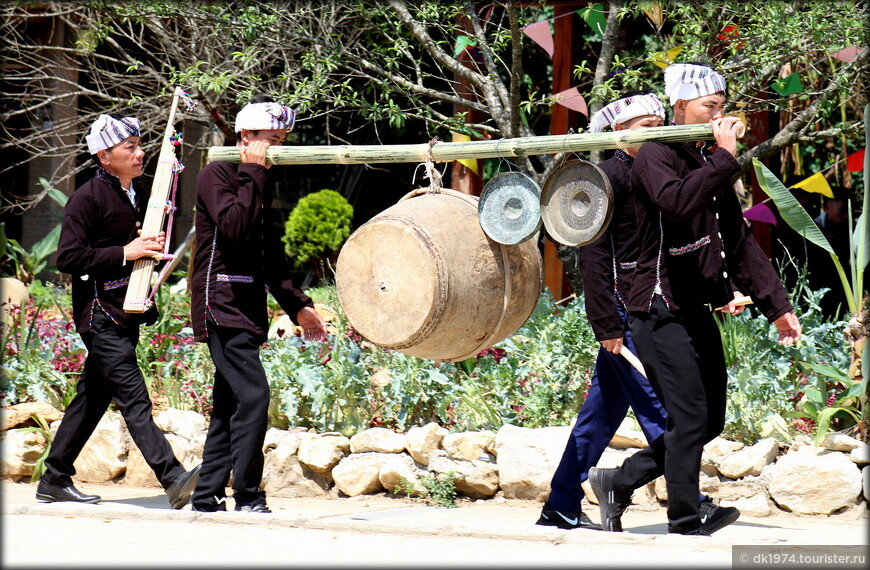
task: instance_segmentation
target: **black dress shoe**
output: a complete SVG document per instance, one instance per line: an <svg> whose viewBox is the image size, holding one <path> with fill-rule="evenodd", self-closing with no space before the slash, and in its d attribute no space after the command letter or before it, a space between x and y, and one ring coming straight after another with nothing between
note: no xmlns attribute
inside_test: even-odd
<svg viewBox="0 0 870 570"><path fill-rule="evenodd" d="M269 508L266 503L253 503L255 504L241 505L236 505L235 511L245 512L264 513L268 514L272 512Z"/></svg>
<svg viewBox="0 0 870 570"><path fill-rule="evenodd" d="M75 486L71 485L64 487L49 484L43 481L40 481L37 488L36 496L37 500L48 502L68 502L91 503L96 503L100 501L102 497L95 495L87 495L80 492Z"/></svg>
<svg viewBox="0 0 870 570"><path fill-rule="evenodd" d="M199 473L201 468L201 464L188 471L179 475L165 491L170 505L174 509L181 509L188 503L197 483Z"/></svg>

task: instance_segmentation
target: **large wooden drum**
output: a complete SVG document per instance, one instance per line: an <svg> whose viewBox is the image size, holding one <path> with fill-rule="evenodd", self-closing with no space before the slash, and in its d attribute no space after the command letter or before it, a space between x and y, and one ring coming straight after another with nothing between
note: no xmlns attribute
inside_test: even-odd
<svg viewBox="0 0 870 570"><path fill-rule="evenodd" d="M499 244L486 236L478 221L478 198L448 189L420 189L407 194L395 205L374 217L355 231L344 244L337 261L336 284L339 300L350 323L365 339L381 347L424 358L452 362L466 359L508 337L522 326L534 309L542 289L542 263L536 240L530 239L515 245Z"/></svg>

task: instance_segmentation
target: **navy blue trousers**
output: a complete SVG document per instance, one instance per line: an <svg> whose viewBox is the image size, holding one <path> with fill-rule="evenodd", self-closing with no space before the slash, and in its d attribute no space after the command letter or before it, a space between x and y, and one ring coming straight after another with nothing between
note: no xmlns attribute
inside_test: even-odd
<svg viewBox="0 0 870 570"><path fill-rule="evenodd" d="M596 361L596 365L586 399L580 410L560 462L551 481L551 490L547 503L550 508L565 512L579 512L584 494L580 484L588 478L588 469L594 467L631 407L648 442L658 439L664 432L666 424L666 414L647 379L633 368L623 356L609 352L601 348ZM631 352L636 352L631 334L626 330L624 342Z"/></svg>
<svg viewBox="0 0 870 570"><path fill-rule="evenodd" d="M152 402L137 362L136 349L139 335L138 328L124 329L117 326L103 312L95 311L92 322L92 331L80 334L88 352L83 372L77 385L77 393L66 410L45 462L46 469L42 478L46 483L65 487L73 484L72 477L75 473L74 462L113 400L119 408L134 442L164 488L168 487L185 469L177 459L163 433L154 423L152 415Z"/></svg>

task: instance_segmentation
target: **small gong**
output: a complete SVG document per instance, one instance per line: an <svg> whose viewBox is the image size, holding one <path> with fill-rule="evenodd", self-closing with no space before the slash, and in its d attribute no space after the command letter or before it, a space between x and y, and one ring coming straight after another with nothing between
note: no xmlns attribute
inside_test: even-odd
<svg viewBox="0 0 870 570"><path fill-rule="evenodd" d="M528 239L540 230L542 224L540 206L541 187L529 176L520 172L503 172L493 177L483 188L478 205L478 211L480 226L489 238L501 244L512 245L520 243Z"/></svg>
<svg viewBox="0 0 870 570"><path fill-rule="evenodd" d="M555 241L568 246L582 246L596 240L607 228L613 212L613 191L609 180L604 172L594 164L581 160L570 160L555 168L544 182L540 206L543 223L548 233Z"/></svg>

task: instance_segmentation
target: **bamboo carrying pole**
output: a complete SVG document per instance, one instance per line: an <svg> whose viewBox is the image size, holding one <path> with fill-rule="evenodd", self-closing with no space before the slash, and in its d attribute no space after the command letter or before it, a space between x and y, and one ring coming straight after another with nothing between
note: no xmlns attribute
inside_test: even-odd
<svg viewBox="0 0 870 570"><path fill-rule="evenodd" d="M156 236L162 231L167 209L167 202L176 162L175 150L170 138L173 133L174 120L182 90L176 87L172 102L167 126L164 134L156 168L150 197L141 232L141 236ZM148 307L150 303L148 291L154 266L158 260L149 256L135 260L123 306L124 310L131 313L143 313Z"/></svg>
<svg viewBox="0 0 870 570"><path fill-rule="evenodd" d="M687 142L713 139L711 123L635 129L628 129L612 132L555 135L463 142L443 142L406 145L349 145L327 146L273 146L268 148L266 153L267 163L277 165L318 164L357 164L441 161L509 157L632 147L649 141L666 142ZM209 162L216 161L240 163L239 146L214 146L209 149L207 158Z"/></svg>

